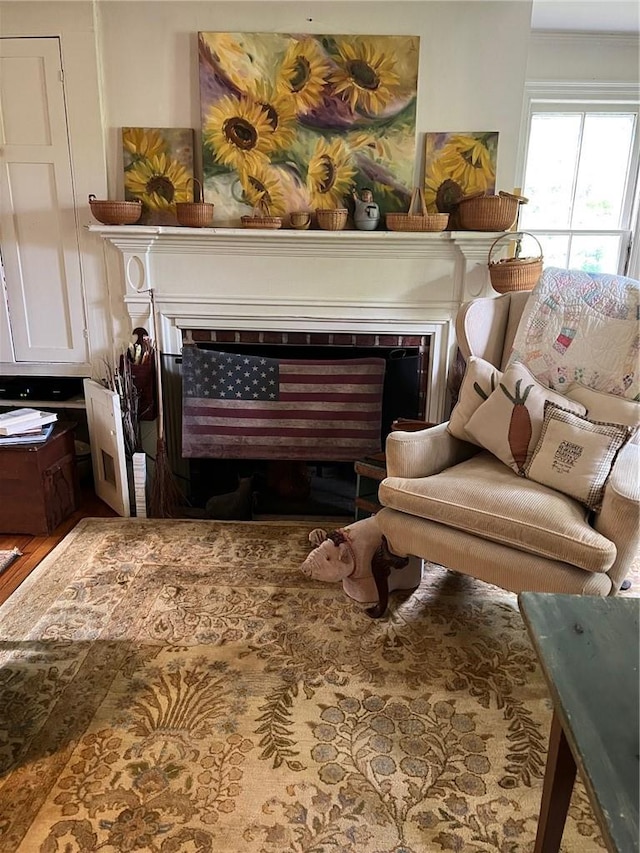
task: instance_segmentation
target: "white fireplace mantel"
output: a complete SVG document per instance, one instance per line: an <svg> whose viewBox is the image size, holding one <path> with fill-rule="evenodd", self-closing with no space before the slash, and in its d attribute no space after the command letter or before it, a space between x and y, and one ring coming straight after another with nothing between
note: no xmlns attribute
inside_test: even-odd
<svg viewBox="0 0 640 853"><path fill-rule="evenodd" d="M222 228L199 229L163 226L90 226L89 231L97 234L120 255L125 305L133 327L147 321L152 290L159 323L155 333L164 352L179 352L184 328L385 333L430 336L430 376L427 418L440 421L445 414L447 372L455 352L453 321L459 305L469 299L495 294L490 285L487 264L490 247L501 232L392 232L263 230Z"/></svg>

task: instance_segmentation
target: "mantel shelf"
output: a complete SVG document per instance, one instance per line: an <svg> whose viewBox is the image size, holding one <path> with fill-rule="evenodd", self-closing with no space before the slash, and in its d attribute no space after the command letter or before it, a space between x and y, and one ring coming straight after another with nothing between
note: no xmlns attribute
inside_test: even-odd
<svg viewBox="0 0 640 853"><path fill-rule="evenodd" d="M430 232L378 230L371 231L347 230L336 231L324 230L301 230L285 228L275 229L264 229L224 227L198 228L179 226L155 225L102 225L93 223L87 226L89 231L101 234L106 237L127 235L136 236L178 236L188 239L195 236L214 238L249 239L258 236L264 239L272 239L276 240L293 239L305 242L321 242L341 240L390 241L410 242L428 240L456 240L460 238L486 240L505 232L471 231L467 230Z"/></svg>
<svg viewBox="0 0 640 853"><path fill-rule="evenodd" d="M486 249L502 232L452 232L336 231L279 229L197 228L165 226L109 226L90 224L88 229L127 254L145 254L149 252L188 253L222 252L232 254L289 255L316 256L320 255L362 257L447 257L450 253L456 244L464 255L480 253L486 255Z"/></svg>

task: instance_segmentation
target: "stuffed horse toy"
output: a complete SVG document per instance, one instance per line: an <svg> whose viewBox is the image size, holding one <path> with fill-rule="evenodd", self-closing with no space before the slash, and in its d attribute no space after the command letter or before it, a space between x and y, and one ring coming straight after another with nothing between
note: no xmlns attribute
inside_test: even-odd
<svg viewBox="0 0 640 853"><path fill-rule="evenodd" d="M384 538L381 534L374 516L330 532L318 528L311 531L309 541L314 547L301 566L302 573L314 579L330 582L342 581L343 589L347 596L366 608L367 613L374 618L379 618L386 611L389 592L398 589L415 589L420 583L421 561L395 555L391 553ZM391 573L391 569L404 569L405 571Z"/></svg>

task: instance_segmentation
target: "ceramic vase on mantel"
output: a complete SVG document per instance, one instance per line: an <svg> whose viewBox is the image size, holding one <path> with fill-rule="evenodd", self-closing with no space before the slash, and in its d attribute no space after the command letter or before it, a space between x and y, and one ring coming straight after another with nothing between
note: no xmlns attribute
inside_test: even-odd
<svg viewBox="0 0 640 853"><path fill-rule="evenodd" d="M356 230L375 230L378 226L380 219L380 213L379 206L373 201L373 194L370 189L366 188L362 190L362 199L359 199L355 190L351 191L355 207L353 219Z"/></svg>

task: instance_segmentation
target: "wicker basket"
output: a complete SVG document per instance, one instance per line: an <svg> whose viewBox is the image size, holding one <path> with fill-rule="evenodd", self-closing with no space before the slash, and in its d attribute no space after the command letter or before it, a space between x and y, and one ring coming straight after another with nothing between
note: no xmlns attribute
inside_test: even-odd
<svg viewBox="0 0 640 853"><path fill-rule="evenodd" d="M422 188L417 186L412 193L408 211L404 214L398 213L386 213L386 223L387 229L392 231L429 232L444 231L448 225L449 213L428 214ZM420 204L420 213L414 213L413 211L416 204Z"/></svg>
<svg viewBox="0 0 640 853"><path fill-rule="evenodd" d="M191 227L208 227L212 225L214 212L214 204L197 201L193 202L182 202L176 203L176 214L178 223L182 226Z"/></svg>
<svg viewBox="0 0 640 853"><path fill-rule="evenodd" d="M263 229L279 229L282 225L282 219L279 217L264 215L258 215L252 216L246 215L241 217L241 223L243 228Z"/></svg>
<svg viewBox="0 0 640 853"><path fill-rule="evenodd" d="M97 200L93 194L90 194L88 198L92 214L96 220L105 225L127 225L136 223L140 219L142 212L142 203L140 200L130 201L121 201Z"/></svg>
<svg viewBox="0 0 640 853"><path fill-rule="evenodd" d="M177 220L180 225L188 227L210 227L213 221L214 203L205 203L202 194L202 187L200 183L196 178L190 179L194 186L194 202L177 202L175 206Z"/></svg>
<svg viewBox="0 0 640 853"><path fill-rule="evenodd" d="M323 230L338 231L344 229L347 223L348 211L346 208L338 208L334 209L316 209L316 220L319 228Z"/></svg>
<svg viewBox="0 0 640 853"><path fill-rule="evenodd" d="M505 231L512 227L516 221L519 205L528 202L526 198L501 191L498 195L475 194L461 199L458 205L459 223L462 230L488 231Z"/></svg>
<svg viewBox="0 0 640 853"><path fill-rule="evenodd" d="M528 291L533 289L537 283L542 273L543 267L542 247L536 237L532 234L517 231L504 234L497 238L492 244L489 251L488 260L489 273L493 289L502 294L517 291ZM511 240L516 240L516 256L507 258L497 261L492 261L492 254L497 244L504 239ZM518 257L519 247L523 236L531 236L537 244L540 252L539 256L522 258Z"/></svg>

